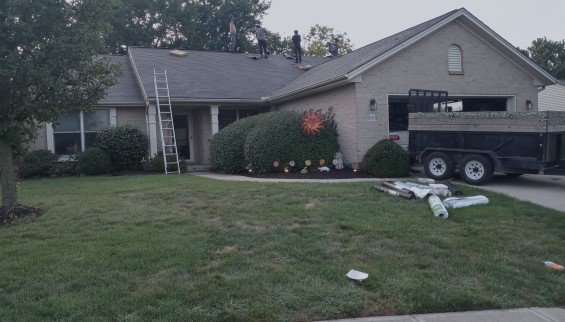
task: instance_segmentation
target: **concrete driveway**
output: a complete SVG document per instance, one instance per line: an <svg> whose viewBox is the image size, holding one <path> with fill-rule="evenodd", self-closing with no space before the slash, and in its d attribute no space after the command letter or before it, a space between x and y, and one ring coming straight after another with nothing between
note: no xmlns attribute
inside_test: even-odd
<svg viewBox="0 0 565 322"><path fill-rule="evenodd" d="M508 195L517 199L528 201L545 207L565 212L565 176L541 175L530 175L526 174L518 177L514 177L505 175L495 175L492 181L478 188L501 193ZM461 182L458 178L455 182Z"/></svg>

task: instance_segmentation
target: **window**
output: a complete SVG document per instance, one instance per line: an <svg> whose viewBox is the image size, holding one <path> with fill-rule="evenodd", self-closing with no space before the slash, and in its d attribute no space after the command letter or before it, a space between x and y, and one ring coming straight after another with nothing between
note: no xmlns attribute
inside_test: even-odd
<svg viewBox="0 0 565 322"><path fill-rule="evenodd" d="M97 131L111 126L111 109L99 109L93 112L73 112L66 115L61 118L56 126L52 127L52 136L53 140L51 144L47 143L50 149L59 155L71 155L84 150L93 145Z"/></svg>
<svg viewBox="0 0 565 322"><path fill-rule="evenodd" d="M462 56L460 47L456 45L451 45L448 51L448 66L449 74L461 75L463 74L462 63Z"/></svg>
<svg viewBox="0 0 565 322"><path fill-rule="evenodd" d="M240 119L255 115L260 112L256 109L220 109L218 117L219 127L220 130L224 128L234 122Z"/></svg>

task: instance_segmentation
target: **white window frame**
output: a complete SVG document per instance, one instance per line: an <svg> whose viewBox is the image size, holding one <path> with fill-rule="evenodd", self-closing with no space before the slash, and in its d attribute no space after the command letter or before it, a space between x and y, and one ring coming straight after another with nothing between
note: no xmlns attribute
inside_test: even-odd
<svg viewBox="0 0 565 322"><path fill-rule="evenodd" d="M50 123L46 123L47 141L47 149L54 153L55 153L55 143L54 134L55 134L52 123L48 122ZM82 111L79 113L80 125L81 147L81 152L84 151L85 143L84 118L84 114ZM111 126L116 126L116 117L117 112L115 107L111 107L107 108L99 108L99 110L109 110L109 114L110 118L109 121ZM60 159L67 159L71 156L67 155L60 155Z"/></svg>
<svg viewBox="0 0 565 322"><path fill-rule="evenodd" d="M455 44L451 44L448 50L448 70L450 75L463 75L463 71L462 52L461 47Z"/></svg>

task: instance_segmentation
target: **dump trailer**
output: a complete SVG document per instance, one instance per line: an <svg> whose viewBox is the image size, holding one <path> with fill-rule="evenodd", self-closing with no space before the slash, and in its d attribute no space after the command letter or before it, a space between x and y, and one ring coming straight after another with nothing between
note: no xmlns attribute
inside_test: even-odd
<svg viewBox="0 0 565 322"><path fill-rule="evenodd" d="M511 175L532 174L550 174L565 175L565 112L546 111L542 112L455 112L409 113L409 144L408 151L415 161L422 163L428 177L438 180L445 180L451 178L457 169L463 180L474 185L486 184L493 176L495 172Z"/></svg>

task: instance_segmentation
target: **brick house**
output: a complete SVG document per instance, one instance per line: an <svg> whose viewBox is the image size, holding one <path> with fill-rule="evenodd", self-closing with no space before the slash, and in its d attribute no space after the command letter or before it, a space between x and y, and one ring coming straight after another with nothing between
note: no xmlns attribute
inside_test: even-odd
<svg viewBox="0 0 565 322"><path fill-rule="evenodd" d="M449 91L450 100L462 111L520 111L537 108L538 88L556 83L555 79L523 55L514 47L462 7L337 58L303 57L303 63L313 66L308 70L300 69L284 56L274 55L266 59L251 59L247 53L186 51L184 56L171 55L169 49L130 48L127 56L111 56L112 60L122 65L124 72L119 84L109 89L108 94L96 112L70 115L57 127L45 126L32 148L46 148L63 155L70 144L81 150L88 146L97 128L112 125L130 124L143 130L149 136L151 155L160 151L153 76L154 71L167 71L178 146L181 157L194 166L205 166L209 164L209 148L212 135L237 119L263 112L288 110L333 109L338 126L340 145L345 158L357 165L371 146L407 122L408 92L413 88Z"/></svg>

